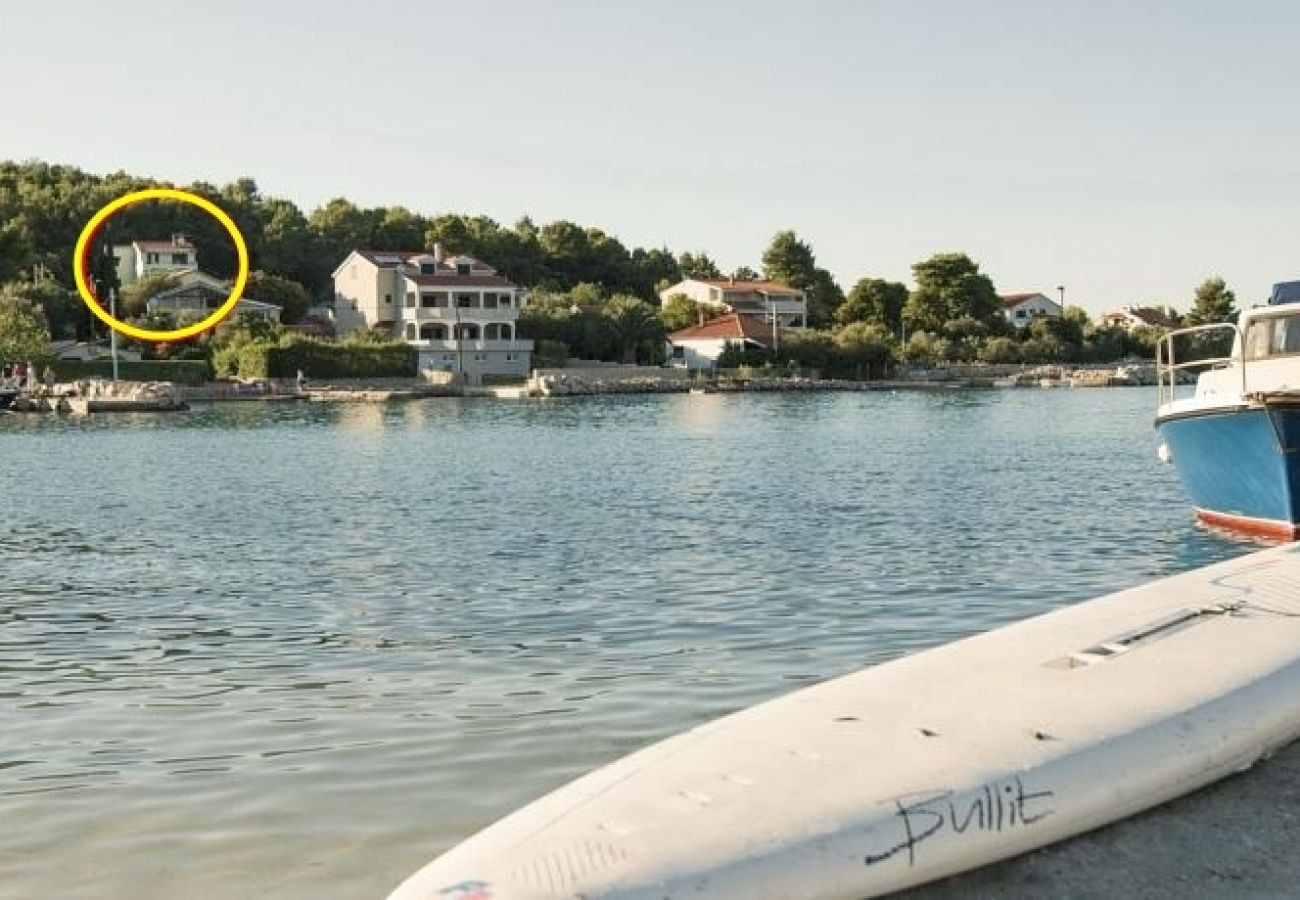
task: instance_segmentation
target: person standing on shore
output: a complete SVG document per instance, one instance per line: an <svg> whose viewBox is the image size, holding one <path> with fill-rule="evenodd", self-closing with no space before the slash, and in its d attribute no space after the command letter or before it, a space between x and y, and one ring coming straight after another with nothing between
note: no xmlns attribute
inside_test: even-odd
<svg viewBox="0 0 1300 900"><path fill-rule="evenodd" d="M42 380L46 388L53 389L56 383L56 376L51 366L47 365L42 374Z"/></svg>
<svg viewBox="0 0 1300 900"><path fill-rule="evenodd" d="M296 385L298 393L302 393L305 391L307 384L307 380L302 369L298 369L296 375Z"/></svg>

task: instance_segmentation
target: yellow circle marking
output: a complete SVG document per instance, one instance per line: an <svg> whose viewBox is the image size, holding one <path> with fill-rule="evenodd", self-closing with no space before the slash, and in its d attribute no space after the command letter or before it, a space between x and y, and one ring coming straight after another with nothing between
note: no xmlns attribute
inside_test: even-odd
<svg viewBox="0 0 1300 900"><path fill-rule="evenodd" d="M93 314L110 327L124 334L144 341L169 342L196 336L214 327L234 309L243 294L249 274L249 258L245 239L231 218L217 206L205 198L187 191L167 188L153 188L130 193L110 202L91 218L79 235L74 254L74 277L78 292ZM105 309L87 282L86 259L95 235L110 216L129 206L146 200L171 200L190 204L205 210L223 225L233 240L238 255L238 272L231 293L219 308L202 321L180 328L169 330L144 329L119 320Z"/></svg>

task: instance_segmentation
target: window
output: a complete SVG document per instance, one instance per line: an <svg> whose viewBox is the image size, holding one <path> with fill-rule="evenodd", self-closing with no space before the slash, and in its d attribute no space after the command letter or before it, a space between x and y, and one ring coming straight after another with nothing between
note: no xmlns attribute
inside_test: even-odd
<svg viewBox="0 0 1300 900"><path fill-rule="evenodd" d="M1023 308L1015 311L1015 318L1020 319L1026 318L1026 312Z"/></svg>
<svg viewBox="0 0 1300 900"><path fill-rule="evenodd" d="M501 294L499 297L500 306L508 308L512 306L513 300L511 294Z"/></svg>
<svg viewBox="0 0 1300 900"><path fill-rule="evenodd" d="M455 355L450 354L446 354L443 358L444 362L455 362L456 359Z"/></svg>
<svg viewBox="0 0 1300 900"><path fill-rule="evenodd" d="M471 306L472 299L471 295L465 294L457 295L456 302L458 308L470 308Z"/></svg>
<svg viewBox="0 0 1300 900"><path fill-rule="evenodd" d="M406 294L406 307L411 308L416 307L416 296L415 292L408 291Z"/></svg>
<svg viewBox="0 0 1300 900"><path fill-rule="evenodd" d="M407 323L405 327L405 336L407 340L413 340L417 339L417 331L415 323Z"/></svg>
<svg viewBox="0 0 1300 900"><path fill-rule="evenodd" d="M486 361L488 355L484 353L475 353L474 356L475 361Z"/></svg>
<svg viewBox="0 0 1300 900"><path fill-rule="evenodd" d="M157 253L150 252L146 254L146 264L158 264L161 256Z"/></svg>
<svg viewBox="0 0 1300 900"><path fill-rule="evenodd" d="M446 293L426 293L421 295L421 306L427 308L445 308L448 304Z"/></svg>
<svg viewBox="0 0 1300 900"><path fill-rule="evenodd" d="M490 309L494 309L498 307L498 295L494 293L484 293L482 299L483 308Z"/></svg>
<svg viewBox="0 0 1300 900"><path fill-rule="evenodd" d="M422 262L420 265L420 275L436 275L436 263L432 262Z"/></svg>
<svg viewBox="0 0 1300 900"><path fill-rule="evenodd" d="M1273 316L1253 322L1248 326L1245 337L1245 359L1252 360L1270 357L1300 354L1300 315Z"/></svg>
<svg viewBox="0 0 1300 900"><path fill-rule="evenodd" d="M392 301L392 293L385 293L385 304L391 305Z"/></svg>
<svg viewBox="0 0 1300 900"><path fill-rule="evenodd" d="M471 275L471 264L463 262L458 262L456 266L458 276L467 277Z"/></svg>
<svg viewBox="0 0 1300 900"><path fill-rule="evenodd" d="M518 361L519 357L518 353L508 352L505 357L507 362Z"/></svg>
<svg viewBox="0 0 1300 900"><path fill-rule="evenodd" d="M189 261L189 257L187 253L172 253L171 258L172 264L177 265L187 265Z"/></svg>

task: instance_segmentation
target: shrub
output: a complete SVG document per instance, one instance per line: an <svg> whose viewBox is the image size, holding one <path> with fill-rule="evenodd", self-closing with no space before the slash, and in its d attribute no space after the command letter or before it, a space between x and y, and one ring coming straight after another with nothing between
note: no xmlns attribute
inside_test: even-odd
<svg viewBox="0 0 1300 900"><path fill-rule="evenodd" d="M230 366L232 355L237 361L237 374L242 377L265 378L292 378L300 370L311 378L379 378L414 377L418 375L418 350L402 342L338 344L296 337L281 340L278 345L257 340L229 350L230 356L222 356L223 350L217 353L219 371Z"/></svg>
<svg viewBox="0 0 1300 900"><path fill-rule="evenodd" d="M201 384L211 379L213 371L206 360L125 361L121 360L119 364L119 376L122 380L135 381L166 381L189 385ZM53 360L49 362L59 380L64 381L95 377L112 378L112 362L108 359L98 359L93 361L71 360ZM37 369L43 369L43 362Z"/></svg>

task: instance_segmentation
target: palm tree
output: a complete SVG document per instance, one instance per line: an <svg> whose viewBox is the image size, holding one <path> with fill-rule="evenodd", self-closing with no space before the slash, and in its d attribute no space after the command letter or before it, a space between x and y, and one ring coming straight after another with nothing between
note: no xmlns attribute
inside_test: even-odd
<svg viewBox="0 0 1300 900"><path fill-rule="evenodd" d="M615 295L602 308L601 315L605 320L624 363L637 363L641 349L662 342L666 331L652 306L636 297L628 295Z"/></svg>

